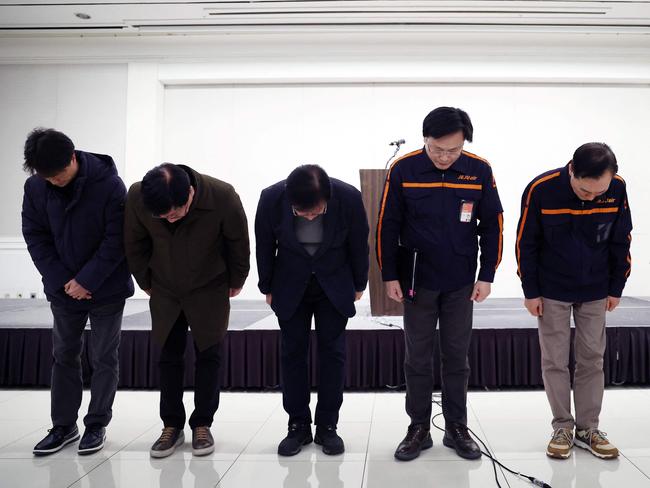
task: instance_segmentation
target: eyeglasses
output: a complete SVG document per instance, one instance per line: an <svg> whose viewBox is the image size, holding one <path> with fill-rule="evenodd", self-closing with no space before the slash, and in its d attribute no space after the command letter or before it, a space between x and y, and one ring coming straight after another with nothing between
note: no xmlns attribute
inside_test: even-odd
<svg viewBox="0 0 650 488"><path fill-rule="evenodd" d="M457 156L461 154L463 150L463 146L462 146L448 150L441 149L436 147L432 147L428 142L426 145L429 153L435 156L442 156L446 155L451 156Z"/></svg>
<svg viewBox="0 0 650 488"><path fill-rule="evenodd" d="M326 214L327 210L327 202L321 208L316 210L312 209L308 210L300 210L293 206L291 207L294 216L299 217L311 218Z"/></svg>

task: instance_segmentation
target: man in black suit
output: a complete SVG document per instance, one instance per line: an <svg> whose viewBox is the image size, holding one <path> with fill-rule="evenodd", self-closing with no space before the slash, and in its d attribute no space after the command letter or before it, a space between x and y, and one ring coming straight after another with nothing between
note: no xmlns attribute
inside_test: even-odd
<svg viewBox="0 0 650 488"><path fill-rule="evenodd" d="M260 290L277 316L281 330L283 405L289 416L288 435L278 445L278 455L292 456L313 440L322 447L325 454L335 455L344 452L344 442L336 433L339 411L343 398L345 350L345 329L348 318L355 314L354 302L360 299L367 283L369 265L368 224L360 192L350 185L330 177L318 165L304 165L295 169L288 178L262 191L255 220L256 250ZM312 440L310 402L310 383L308 373L308 353L312 317L314 317L318 342L318 401L315 413L316 434Z"/></svg>

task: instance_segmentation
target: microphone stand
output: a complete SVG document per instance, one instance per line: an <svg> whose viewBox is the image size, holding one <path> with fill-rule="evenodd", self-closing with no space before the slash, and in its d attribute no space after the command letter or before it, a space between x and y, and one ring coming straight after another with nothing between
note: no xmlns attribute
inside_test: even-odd
<svg viewBox="0 0 650 488"><path fill-rule="evenodd" d="M389 158L386 163L384 168L385 170L387 169L390 162L397 154L399 152L401 145L402 144L398 141L396 141L394 145L396 146L396 148L394 152Z"/></svg>

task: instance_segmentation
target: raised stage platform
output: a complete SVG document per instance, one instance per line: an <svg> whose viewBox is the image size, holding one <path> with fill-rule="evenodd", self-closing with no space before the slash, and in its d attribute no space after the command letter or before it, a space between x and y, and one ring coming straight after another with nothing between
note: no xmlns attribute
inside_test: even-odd
<svg viewBox="0 0 650 488"><path fill-rule="evenodd" d="M537 323L523 308L521 298L509 299L492 299L475 306L474 331L470 353L470 388L517 388L542 386ZM275 317L264 301L234 300L232 306L230 328L224 343L222 385L223 389L276 389L279 384L279 331ZM51 316L48 303L44 300L28 299L0 299L0 387L46 387L50 385L51 357ZM401 386L404 380L403 372L404 348L401 317L370 317L369 307L360 306L358 315L349 321L347 332L346 388L350 390L382 389ZM650 298L624 298L616 311L608 314L607 345L605 356L605 384L650 385ZM150 319L147 300L129 300L125 310L120 355L120 388L157 388L159 383L157 364L160 349L150 341ZM85 379L89 376L88 349L85 345L82 357ZM187 367L185 381L187 387L193 387L193 368ZM188 340L187 365L193 364L194 349ZM317 370L311 368L312 385L317 386ZM435 353L435 376L439 376L438 357ZM311 357L315 360L316 350L312 346ZM312 330L312 345L316 336Z"/></svg>

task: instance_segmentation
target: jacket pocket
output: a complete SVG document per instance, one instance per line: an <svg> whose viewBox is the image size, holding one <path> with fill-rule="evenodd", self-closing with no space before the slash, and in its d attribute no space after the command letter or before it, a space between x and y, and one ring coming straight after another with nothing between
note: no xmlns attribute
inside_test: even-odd
<svg viewBox="0 0 650 488"><path fill-rule="evenodd" d="M615 221L616 214L594 214L591 218L590 222L586 225L584 229L588 243L593 246L603 244L609 241L613 226Z"/></svg>
<svg viewBox="0 0 650 488"><path fill-rule="evenodd" d="M442 200L442 188L431 188L423 187L421 188L404 188L403 193L407 213L417 219L423 219L427 220L433 218L437 219L441 216Z"/></svg>
<svg viewBox="0 0 650 488"><path fill-rule="evenodd" d="M558 246L563 247L567 244L569 249L574 246L568 241L572 241L572 223L571 216L567 214L552 214L546 215L542 214L542 225L545 239L552 247L557 248Z"/></svg>

